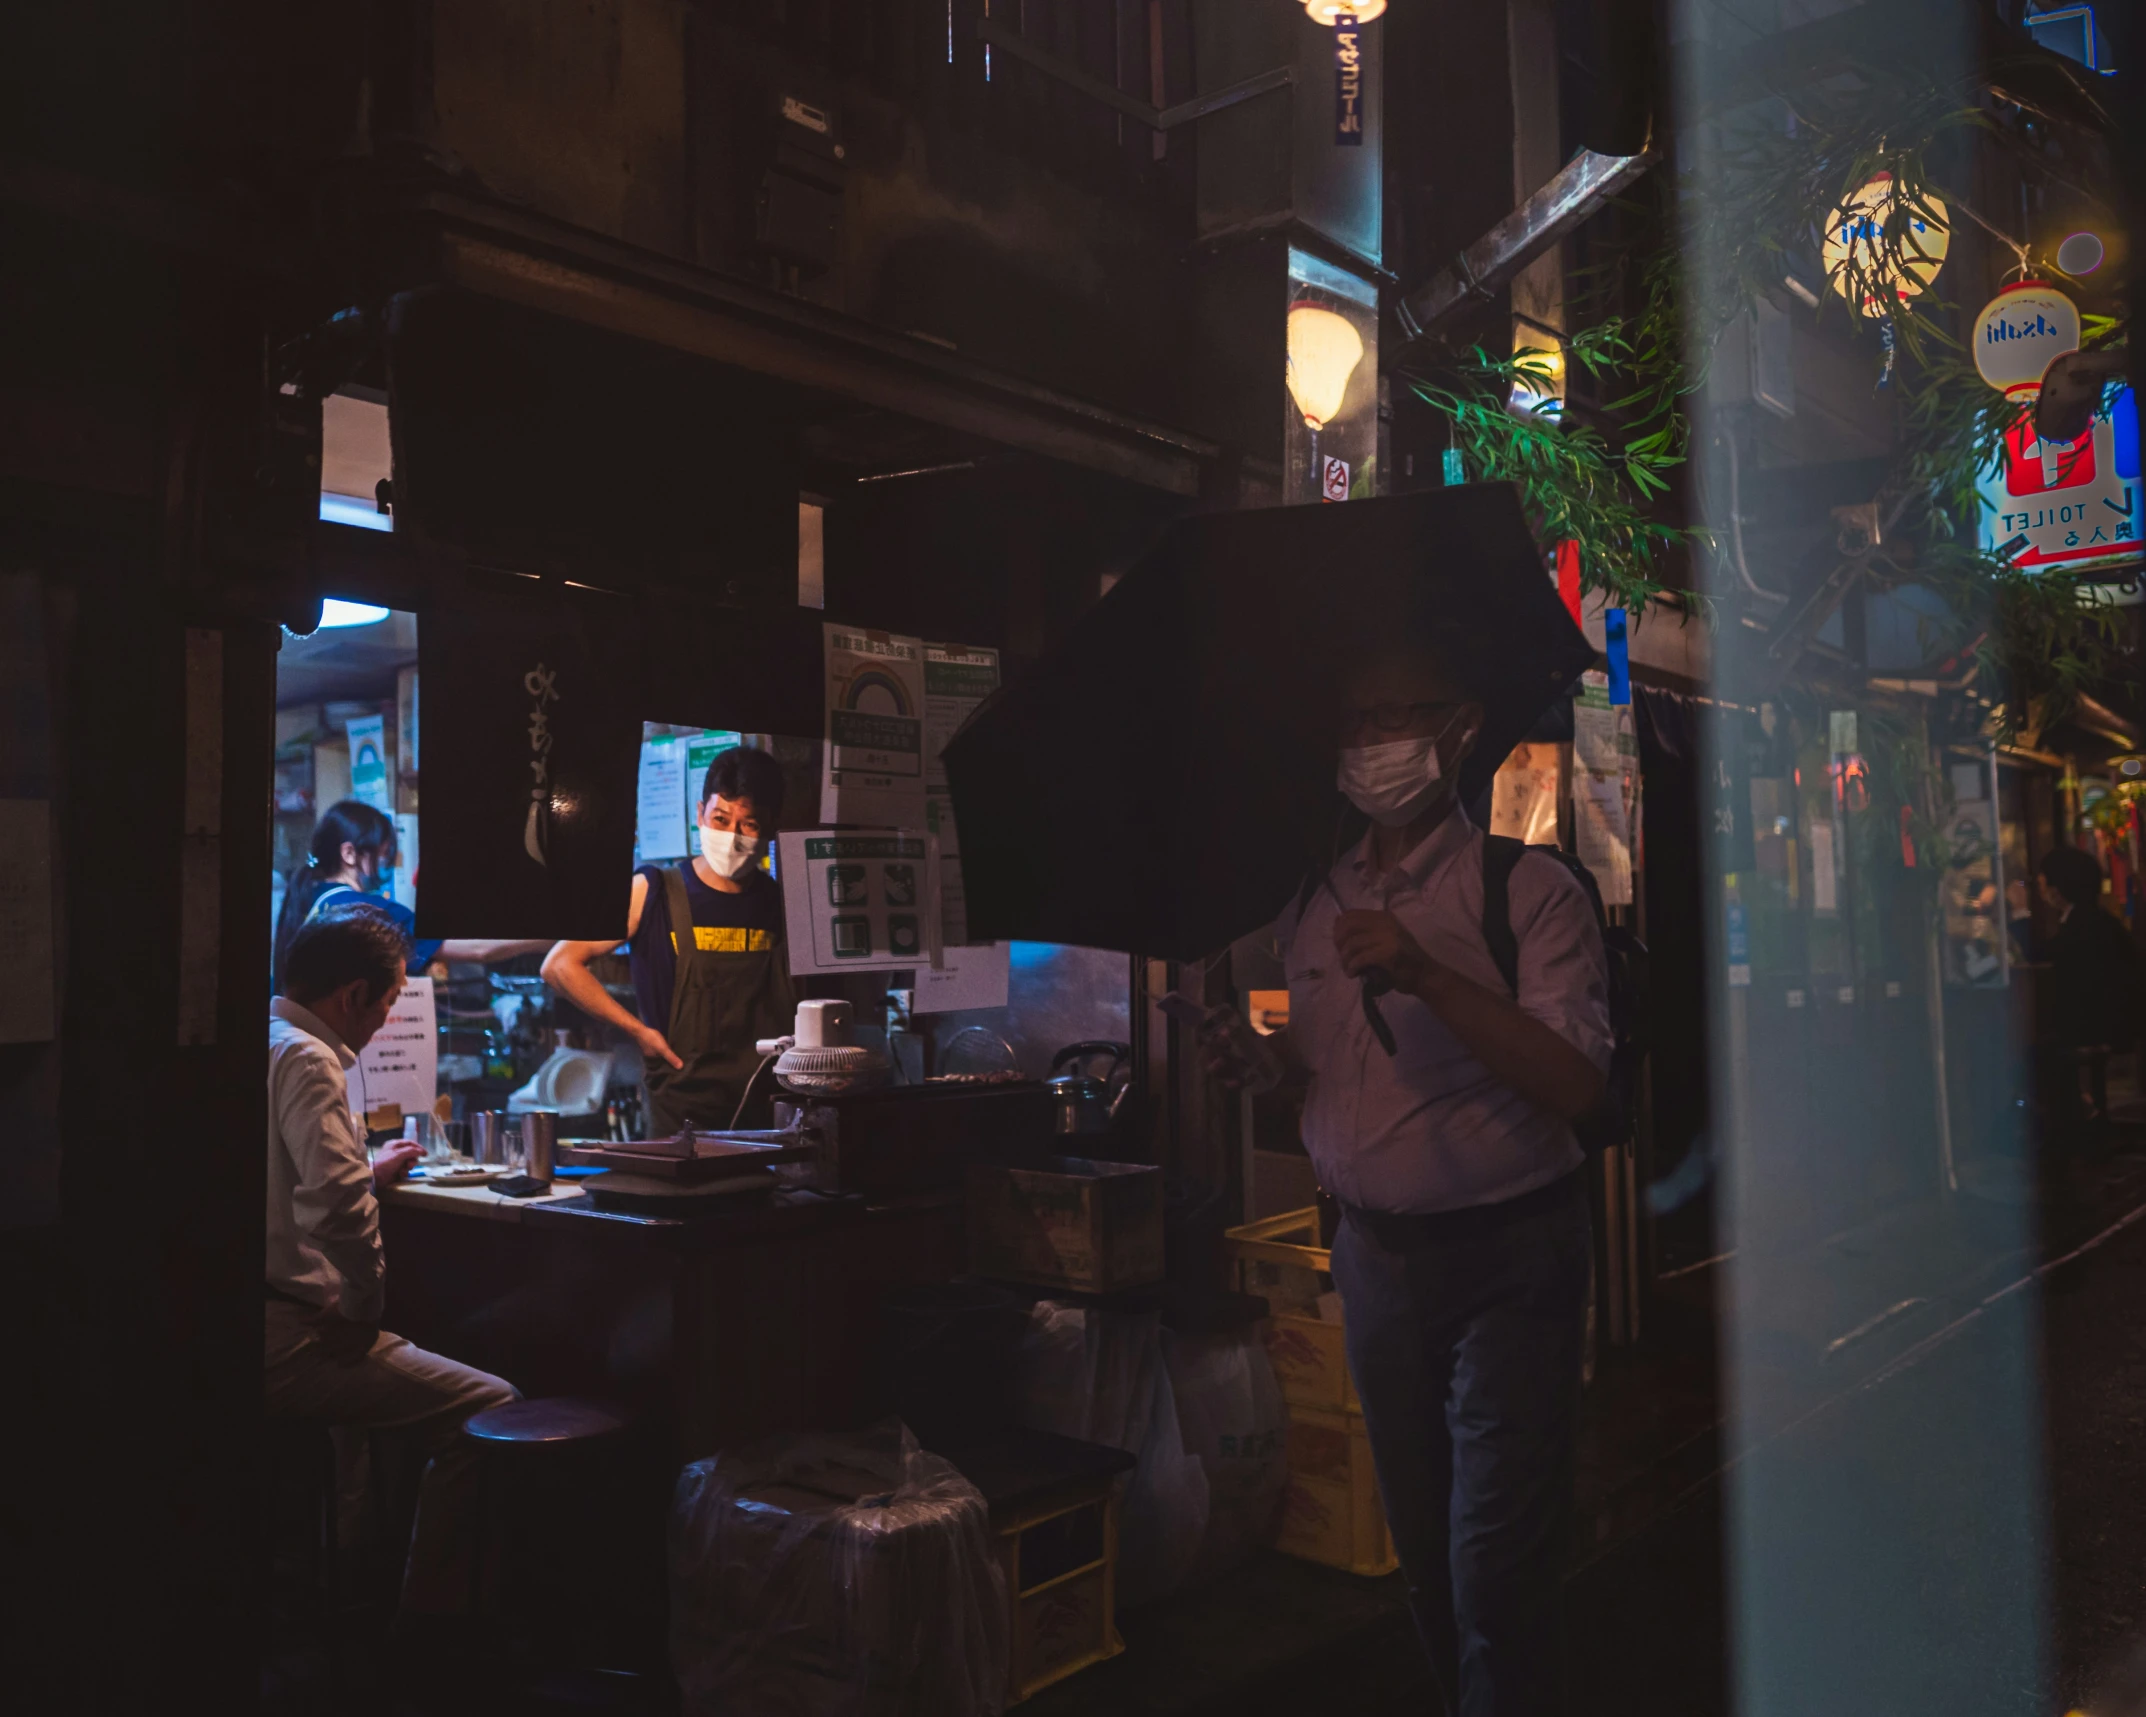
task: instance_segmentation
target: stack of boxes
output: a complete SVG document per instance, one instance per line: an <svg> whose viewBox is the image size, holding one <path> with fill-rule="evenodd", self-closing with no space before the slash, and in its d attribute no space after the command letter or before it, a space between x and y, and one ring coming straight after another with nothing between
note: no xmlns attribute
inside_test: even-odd
<svg viewBox="0 0 2146 1717"><path fill-rule="evenodd" d="M1265 1297L1271 1310L1266 1329L1267 1350L1287 1409L1289 1480L1277 1548L1306 1559L1366 1576L1393 1571L1396 1559L1376 1485L1361 1407L1348 1371L1339 1299L1332 1285L1330 1252L1319 1244L1319 1214L1314 1206L1231 1229L1226 1237L1240 1292Z"/></svg>

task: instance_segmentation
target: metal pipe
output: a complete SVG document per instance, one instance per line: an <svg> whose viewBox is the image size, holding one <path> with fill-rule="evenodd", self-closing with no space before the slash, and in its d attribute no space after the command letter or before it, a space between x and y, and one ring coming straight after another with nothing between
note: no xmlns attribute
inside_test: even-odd
<svg viewBox="0 0 2146 1717"><path fill-rule="evenodd" d="M1419 339L1470 298L1483 301L1595 211L1596 207L1640 177L1659 157L1651 146L1631 156L1606 156L1583 149L1540 189L1455 258L1452 265L1396 304L1396 315L1405 337Z"/></svg>

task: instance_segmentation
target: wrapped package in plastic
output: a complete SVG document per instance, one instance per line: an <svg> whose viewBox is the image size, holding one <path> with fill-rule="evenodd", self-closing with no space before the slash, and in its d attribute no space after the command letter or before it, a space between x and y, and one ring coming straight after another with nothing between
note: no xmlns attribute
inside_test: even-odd
<svg viewBox="0 0 2146 1717"><path fill-rule="evenodd" d="M692 1463L679 1476L670 1525L672 1655L686 1717L983 1717L1003 1711L1008 1671L1008 1600L983 1497L949 1462L920 1450L905 1425L892 1421L863 1434L785 1437Z"/></svg>
<svg viewBox="0 0 2146 1717"><path fill-rule="evenodd" d="M1162 1360L1160 1312L1123 1312L1044 1301L1033 1308L1029 1330L1016 1352L1016 1399L1020 1422L1032 1428L1120 1448L1137 1458L1121 1503L1116 1593L1120 1606L1137 1605L1176 1590L1194 1565L1206 1530L1208 1505L1207 1480L1198 1457L1185 1452L1169 1373Z"/></svg>
<svg viewBox="0 0 2146 1717"><path fill-rule="evenodd" d="M1184 1448L1199 1460L1208 1482L1206 1533L1186 1583L1195 1584L1217 1576L1276 1539L1288 1480L1285 1406L1258 1324L1209 1334L1164 1333L1163 1346Z"/></svg>

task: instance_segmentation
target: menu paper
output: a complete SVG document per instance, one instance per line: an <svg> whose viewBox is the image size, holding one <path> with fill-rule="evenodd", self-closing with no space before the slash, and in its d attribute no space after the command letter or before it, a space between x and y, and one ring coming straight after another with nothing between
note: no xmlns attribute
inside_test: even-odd
<svg viewBox="0 0 2146 1717"><path fill-rule="evenodd" d="M1518 743L1494 776L1490 832L1532 845L1557 845L1561 747L1555 743Z"/></svg>
<svg viewBox="0 0 2146 1717"><path fill-rule="evenodd" d="M1577 855L1594 875L1604 906L1623 906L1632 904L1631 809L1636 789L1637 749L1630 705L1611 705L1607 675L1595 670L1585 674L1574 704L1573 796Z"/></svg>
<svg viewBox="0 0 2146 1717"><path fill-rule="evenodd" d="M926 820L924 647L920 639L828 623L824 629L828 701L820 815L823 822L920 829Z"/></svg>
<svg viewBox="0 0 2146 1717"><path fill-rule="evenodd" d="M1007 1006L1010 987L1010 946L1002 942L946 947L943 966L935 968L920 967L916 973L912 1013L921 1014Z"/></svg>
<svg viewBox="0 0 2146 1717"><path fill-rule="evenodd" d="M790 968L794 975L911 968L920 972L940 965L944 957L938 910L936 841L922 832L883 829L782 832L778 837L778 863L783 886Z"/></svg>
<svg viewBox="0 0 2146 1717"><path fill-rule="evenodd" d="M640 750L637 805L637 863L682 857L688 855L686 798L687 742L681 737L664 734L644 737Z"/></svg>
<svg viewBox="0 0 2146 1717"><path fill-rule="evenodd" d="M438 1085L438 1046L433 982L428 976L410 977L383 1025L361 1053L348 1081L353 1111L374 1130L398 1126L405 1115L432 1112Z"/></svg>

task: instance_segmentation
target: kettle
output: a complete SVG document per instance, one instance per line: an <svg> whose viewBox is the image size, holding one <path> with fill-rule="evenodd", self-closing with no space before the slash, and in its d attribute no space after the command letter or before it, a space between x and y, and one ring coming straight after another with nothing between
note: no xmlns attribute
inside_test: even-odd
<svg viewBox="0 0 2146 1717"><path fill-rule="evenodd" d="M1074 1043L1059 1050L1052 1058L1051 1076L1045 1084L1054 1101L1053 1132L1058 1135L1096 1134L1109 1132L1117 1108L1130 1084L1130 1044L1097 1040ZM1100 1078L1080 1071L1078 1064L1094 1056L1109 1056L1109 1065ZM1127 1075L1113 1096L1110 1086L1122 1071Z"/></svg>

